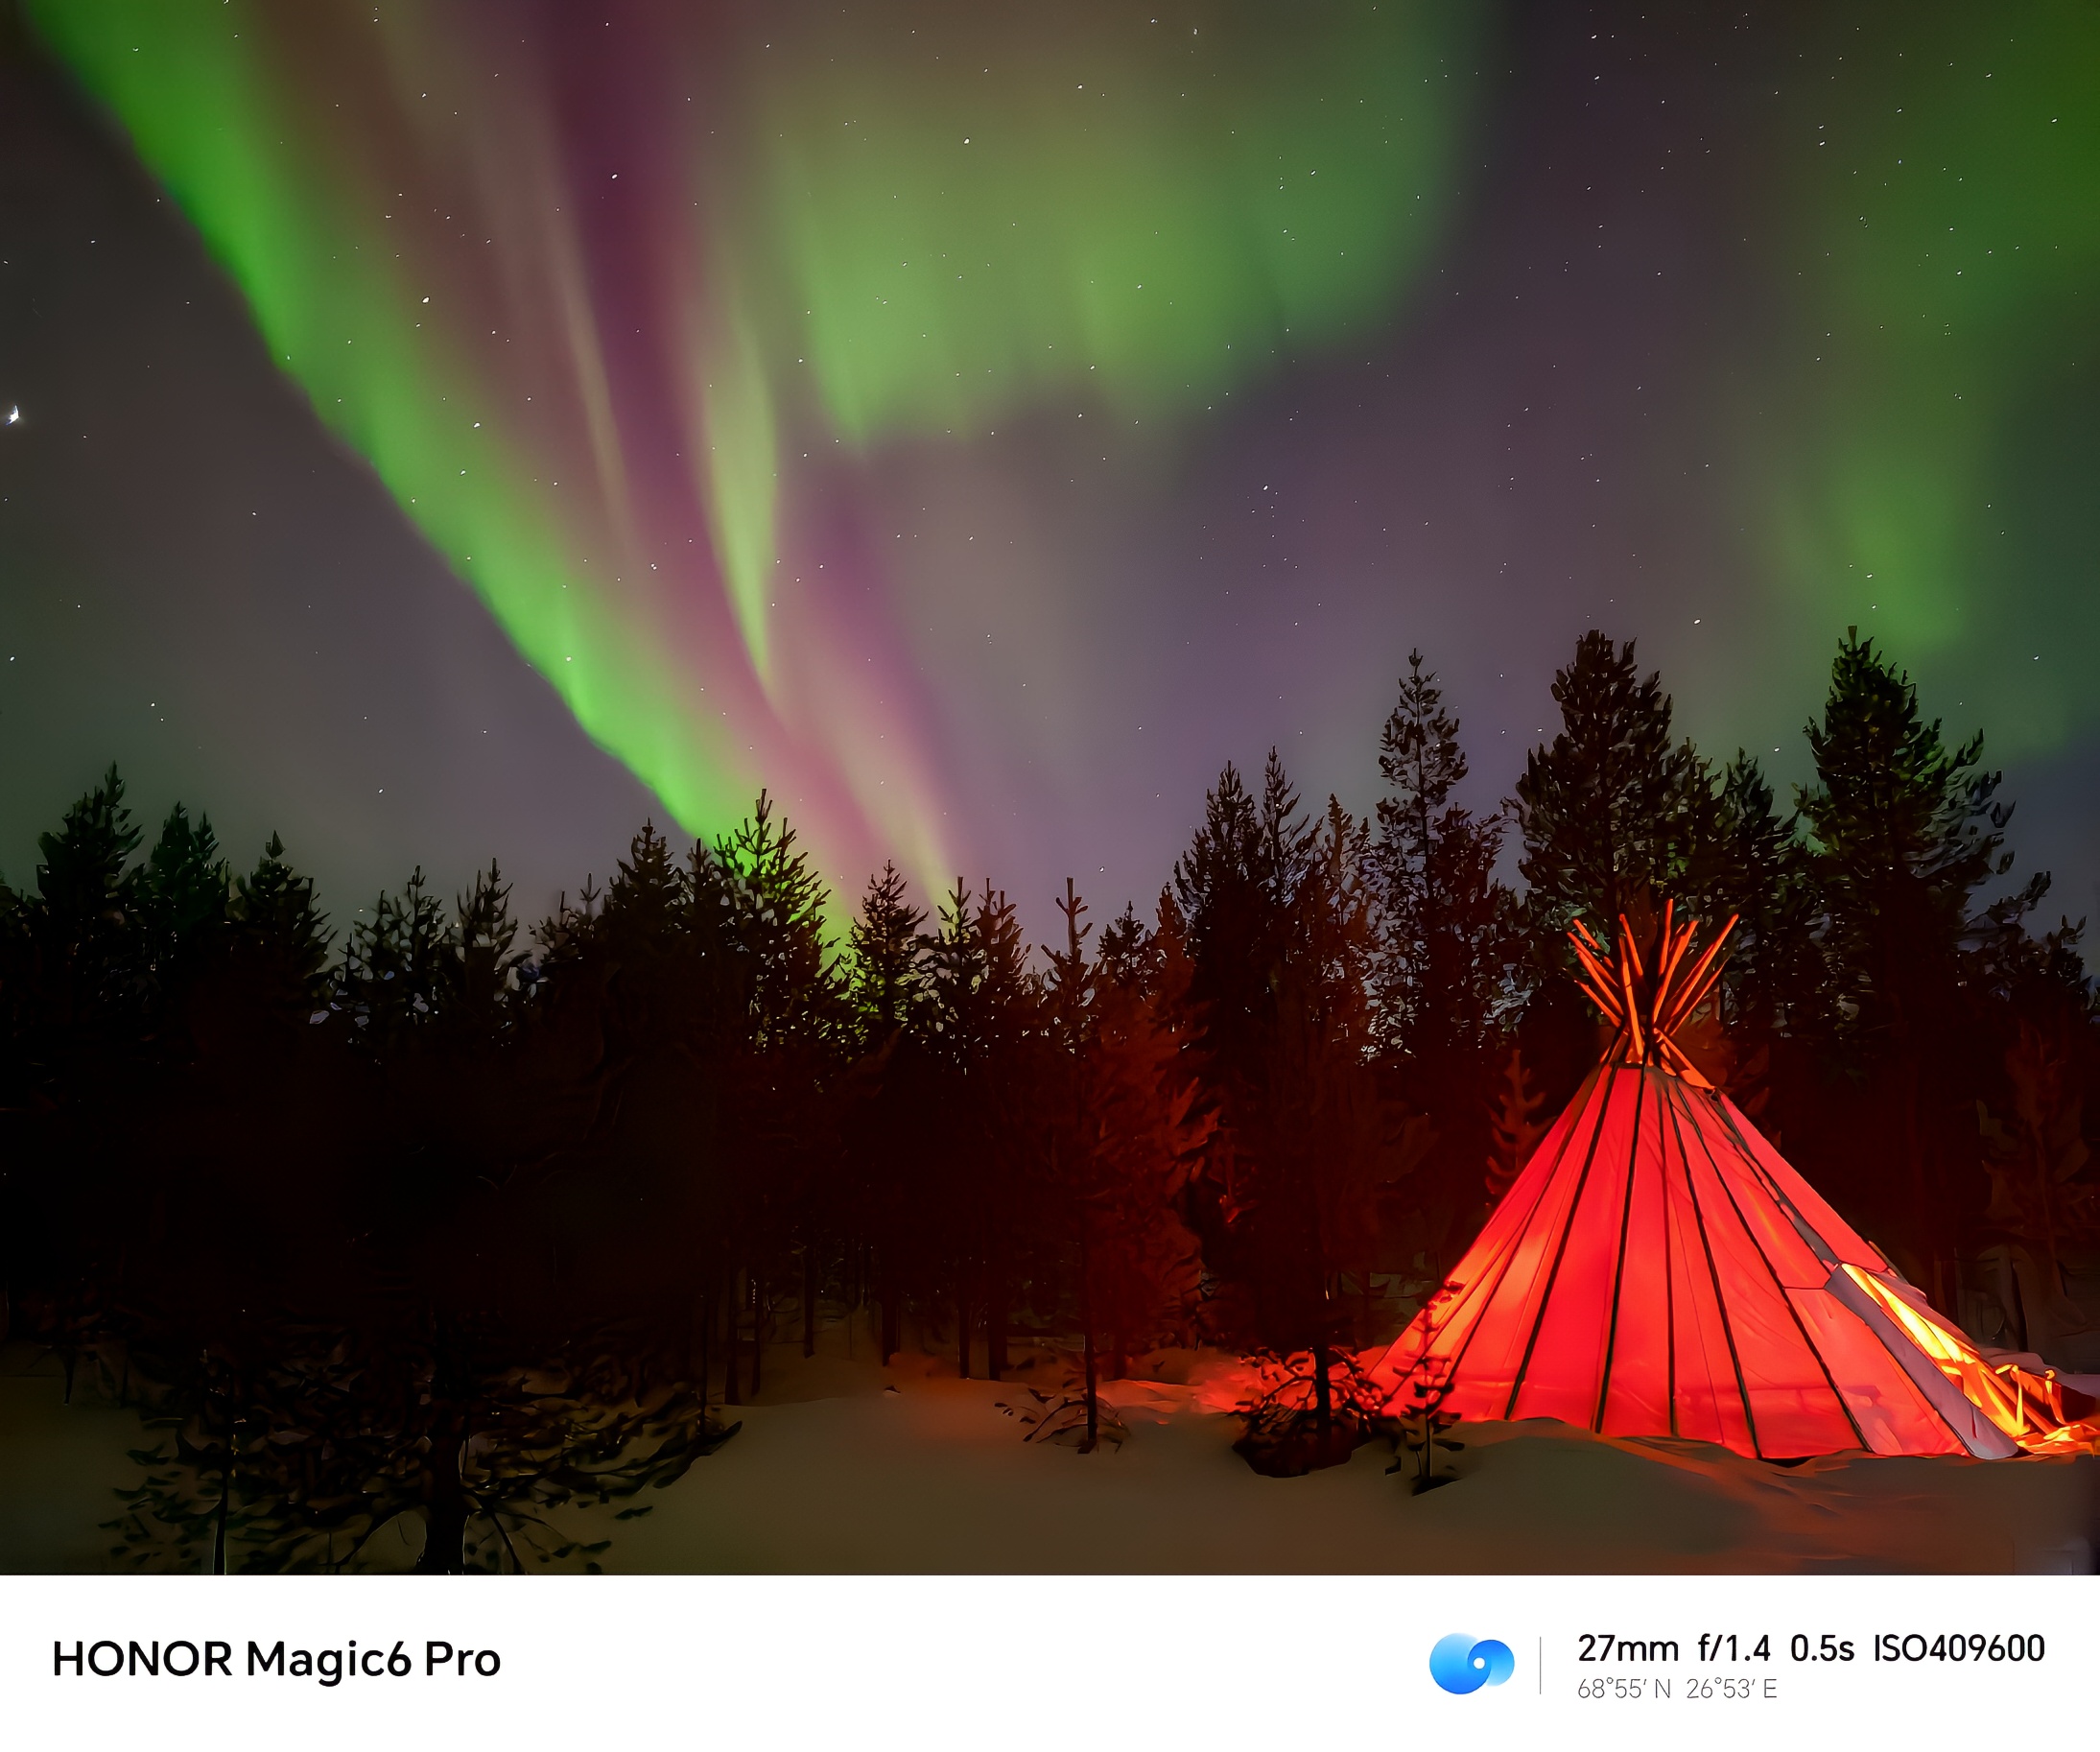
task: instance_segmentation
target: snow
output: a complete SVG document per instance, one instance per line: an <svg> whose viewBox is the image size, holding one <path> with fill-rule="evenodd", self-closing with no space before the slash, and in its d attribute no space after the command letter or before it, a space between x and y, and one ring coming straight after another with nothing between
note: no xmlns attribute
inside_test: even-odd
<svg viewBox="0 0 2100 1752"><path fill-rule="evenodd" d="M768 1346L760 1403L728 1410L743 1430L671 1489L647 1494L648 1517L614 1523L609 1510L563 1518L573 1532L614 1540L602 1561L609 1572L1919 1572L2090 1571L2100 1533L2100 1456L2001 1460L1834 1456L1782 1469L1695 1443L1609 1440L1547 1421L1466 1426L1455 1483L1416 1498L1382 1442L1361 1448L1349 1464L1290 1480L1260 1478L1230 1449L1240 1429L1228 1412L1245 1376L1235 1359L1167 1352L1146 1361L1164 1379L1109 1383L1104 1392L1130 1434L1123 1445L1082 1456L1067 1445L1025 1441L1018 1411L1038 1409L1026 1384L1051 1391L1062 1365L1043 1356L1007 1383L957 1380L953 1361L907 1355L886 1371L868 1361L827 1354L804 1362L794 1345ZM134 1476L123 1455L139 1437L130 1414L102 1405L62 1405L55 1368L15 1346L0 1369L0 1571L104 1569L114 1489ZM387 1567L413 1562L415 1534L410 1528L376 1553Z"/></svg>

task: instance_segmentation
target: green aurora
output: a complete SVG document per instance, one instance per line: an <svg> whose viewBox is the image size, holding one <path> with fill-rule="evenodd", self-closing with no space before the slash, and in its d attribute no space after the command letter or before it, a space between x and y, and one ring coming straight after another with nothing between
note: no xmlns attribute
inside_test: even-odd
<svg viewBox="0 0 2100 1752"><path fill-rule="evenodd" d="M1182 6L1144 20L1115 7L1045 18L951 5L856 14L656 12L612 70L628 109L561 89L569 49L545 14L519 43L509 10L157 0L31 0L35 27L122 126L243 291L272 354L473 587L593 737L644 777L691 831L719 830L765 781L834 799L808 823L834 861L899 845L922 876L945 870L936 781L907 722L827 722L822 619L780 612L777 564L797 509L782 492L783 453L819 443L865 456L897 439L970 442L1002 419L1050 406L1165 420L1392 317L1444 221L1464 106L1449 55L1474 34L1460 6L1338 7L1312 23L1256 7ZM640 204L608 222L621 170ZM861 758L878 734L895 752L876 770Z"/></svg>
<svg viewBox="0 0 2100 1752"><path fill-rule="evenodd" d="M1100 744L1076 737L1112 693L1086 658L1115 600L1099 556L1140 551L1114 588L1147 591L1129 623L1278 644L1304 606L1333 614L1345 655L1440 591L1474 601L1483 580L1390 545L1382 503L1334 502L1320 576L1277 572L1273 618L1223 606L1212 526L1242 477L1263 490L1296 400L1360 362L1371 389L1328 397L1330 459L1453 411L1415 397L1423 354L1454 346L1487 396L1525 337L1511 316L1453 329L1447 283L1508 220L1509 165L1614 136L1638 87L1522 70L1640 34L1606 7L1587 41L1569 19L1464 4L1029 9L614 6L602 21L560 8L303 0L23 0L33 30L118 126L237 286L272 358L481 600L589 735L641 777L689 831L717 832L769 783L846 886L891 854L929 890L977 857L984 802L1099 813ZM1478 555L1507 536L1523 580L1470 663L1530 700L1571 617L1615 615L1666 664L1704 742L1770 746L1810 710L1834 637L1854 622L1901 656L1956 730L1987 726L1994 759L2047 756L2100 728L2100 400L2091 382L2100 328L2100 11L2067 0L1852 6L1655 25L1637 55L1682 54L1666 102L1708 104L1694 130L1715 165L1691 225L1742 249L1743 273L1664 311L1693 381L1615 470L1522 456L1525 477L1631 475L1637 509L1706 521L1672 553L1711 556L1737 630L1723 649L1669 642L1693 577L1614 586L1606 556L1569 559L1566 533L1495 509L1456 540ZM1175 680L1161 655L1137 721L1202 733L1217 682ZM1610 356L1615 311L1593 294L1534 348L1563 361ZM1081 421L1117 479L1085 521L1070 515L1064 438ZM1019 626L1056 650L1033 695L978 656ZM1308 722L1278 683L1242 689L1249 748ZM1432 471L1378 482L1394 506L1445 521L1451 487ZM1726 472L1716 509L1672 510L1684 457ZM1468 309L1530 310L1512 286L1473 282ZM1529 735L1534 709L1496 699L1501 735ZM1554 269L1571 247L1546 216L1537 253ZM1298 677L1312 692L1344 686L1333 655Z"/></svg>

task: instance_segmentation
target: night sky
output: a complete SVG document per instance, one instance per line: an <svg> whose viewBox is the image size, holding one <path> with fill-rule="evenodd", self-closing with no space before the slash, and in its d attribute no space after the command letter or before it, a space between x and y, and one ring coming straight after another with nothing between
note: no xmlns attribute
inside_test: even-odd
<svg viewBox="0 0 2100 1752"><path fill-rule="evenodd" d="M0 27L0 872L27 879L36 833L114 757L143 812L203 805L241 863L276 828L341 917L420 862L448 889L494 854L532 912L609 862L645 814L712 834L768 784L848 893L891 855L921 888L991 874L1040 929L1068 871L1103 910L1157 890L1220 765L1279 747L1308 793L1372 802L1377 733L1411 645L1444 675L1490 805L1549 723L1548 679L1587 626L1639 639L1709 754L1748 747L1795 781L1836 641L1855 623L1914 671L1928 708L2007 768L2021 865L2057 871L2053 910L2100 912L2100 12L2084 3L1756 7L681 5L367 0L24 0Z"/></svg>

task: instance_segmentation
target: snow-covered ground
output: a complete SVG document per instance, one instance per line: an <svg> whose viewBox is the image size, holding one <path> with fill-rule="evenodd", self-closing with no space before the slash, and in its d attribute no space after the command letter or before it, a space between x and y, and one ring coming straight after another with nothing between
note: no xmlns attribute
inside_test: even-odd
<svg viewBox="0 0 2100 1752"><path fill-rule="evenodd" d="M1009 1384L956 1380L953 1361L907 1355L893 1367L769 1346L760 1402L728 1411L743 1430L672 1489L647 1495L648 1516L615 1523L609 1511L564 1518L578 1535L613 1538L602 1560L608 1571L1138 1572L2090 1571L2100 1537L2100 1456L2002 1461L1835 1457L1781 1469L1688 1443L1608 1441L1552 1423L1468 1426L1453 1485L1414 1497L1382 1443L1361 1448L1349 1464L1290 1480L1257 1477L1232 1450L1237 1374L1228 1360L1174 1355L1153 1360L1168 1380L1110 1384L1128 1440L1090 1455L1021 1438L1026 1430L1003 1406L1035 1409L1026 1381L1050 1388L1059 1365L1044 1358ZM136 1477L124 1453L138 1443L135 1421L110 1407L60 1404L57 1375L15 1349L0 1375L0 1571L104 1569L115 1487ZM419 1533L412 1527L378 1543L381 1564L413 1563Z"/></svg>

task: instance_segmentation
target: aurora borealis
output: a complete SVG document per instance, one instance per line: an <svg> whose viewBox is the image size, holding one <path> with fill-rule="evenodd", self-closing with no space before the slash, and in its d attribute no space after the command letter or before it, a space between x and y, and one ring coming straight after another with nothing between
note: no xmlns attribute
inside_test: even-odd
<svg viewBox="0 0 2100 1752"><path fill-rule="evenodd" d="M307 810L344 824L312 855L330 887L496 853L547 885L605 864L608 797L713 833L769 784L847 890L891 854L927 892L963 871L1045 893L1070 868L1120 899L1156 887L1216 765L1281 745L1306 788L1366 803L1376 725L1411 644L1447 675L1491 801L1544 722L1546 678L1585 625L1640 637L1705 745L1759 748L1788 777L1834 641L1850 623L1876 632L1922 677L1929 706L2013 766L2027 861L2055 862L2075 912L2100 870L2100 834L2075 807L2100 741L2090 669L2100 653L2100 400L2090 383L2100 270L2100 21L2080 5L1760 7L1731 20L1482 5L1076 7L402 4L395 0L27 0L18 77L108 118L105 140L54 122L39 152L133 154L171 204L109 227L191 226L307 426L301 465L372 473L383 491L335 514L358 552L408 533L464 582L502 639L560 698L578 746L550 719L509 744L515 801L491 806L478 721L434 722L416 745L422 815L389 815L379 784ZM238 512L139 510L144 461L98 474L27 449L66 429L64 374L39 380L19 338L0 359L0 401L25 409L0 448L11 640L43 678L9 676L0 723L97 666L127 698L169 653L83 647L58 602L78 582L114 608L177 546L207 554ZM341 765L355 688L263 753L222 707L183 764L84 704L52 744L63 792L107 757L267 828ZM49 366L59 287L101 272L48 206L40 230L9 229L0 313ZM339 552L303 560L295 526L251 583L356 611L374 589ZM384 694L452 689L442 652L405 676L385 634L368 634L362 674ZM265 671L329 659L290 633L257 633L239 661ZM117 533L86 558L49 530L92 501ZM5 794L11 870L50 796ZM593 780L586 737L632 774L632 790ZM465 619L445 604L427 637L465 649ZM228 663L207 617L177 634Z"/></svg>

